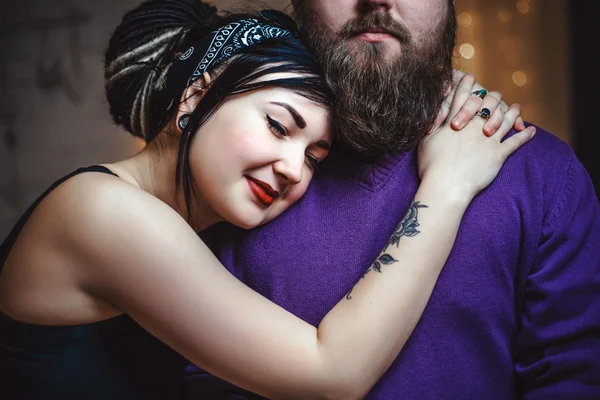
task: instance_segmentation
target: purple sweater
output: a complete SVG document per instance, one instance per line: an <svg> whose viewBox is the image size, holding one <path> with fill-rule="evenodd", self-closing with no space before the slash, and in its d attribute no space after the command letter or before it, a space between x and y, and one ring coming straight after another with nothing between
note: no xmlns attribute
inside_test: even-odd
<svg viewBox="0 0 600 400"><path fill-rule="evenodd" d="M509 159L492 185L473 200L462 221L456 242L419 324L397 359L369 394L368 399L579 399L600 399L600 207L589 176L567 145L539 128L536 137ZM249 286L315 326L356 282L373 261L407 210L419 184L415 151L404 154L387 154L373 164L359 163L338 152L331 155L318 173L305 197L274 222L248 232L222 223L206 233L205 238L228 269ZM251 397L245 392L237 390L191 365L186 371L186 389L189 398L241 398Z"/></svg>

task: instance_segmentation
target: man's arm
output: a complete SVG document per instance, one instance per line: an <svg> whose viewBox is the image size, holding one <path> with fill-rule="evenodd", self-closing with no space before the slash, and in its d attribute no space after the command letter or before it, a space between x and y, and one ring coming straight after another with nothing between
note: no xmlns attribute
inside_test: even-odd
<svg viewBox="0 0 600 400"><path fill-rule="evenodd" d="M553 204L545 215L545 221L535 261L528 278L522 304L517 304L517 311L521 319L515 349L515 359L519 396L523 399L600 399L600 208L590 178L576 157L572 155L566 167L562 182L558 187Z"/></svg>

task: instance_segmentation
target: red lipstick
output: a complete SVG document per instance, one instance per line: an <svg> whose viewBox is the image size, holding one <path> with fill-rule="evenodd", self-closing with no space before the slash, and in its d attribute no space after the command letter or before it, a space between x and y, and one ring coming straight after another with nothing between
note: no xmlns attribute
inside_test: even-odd
<svg viewBox="0 0 600 400"><path fill-rule="evenodd" d="M252 192L263 205L269 206L273 203L274 199L279 198L279 193L275 190L267 183L251 177L246 175L247 182Z"/></svg>

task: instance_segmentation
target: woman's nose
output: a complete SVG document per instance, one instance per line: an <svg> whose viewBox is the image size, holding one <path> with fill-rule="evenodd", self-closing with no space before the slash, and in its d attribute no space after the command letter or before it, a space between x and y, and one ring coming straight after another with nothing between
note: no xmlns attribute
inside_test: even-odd
<svg viewBox="0 0 600 400"><path fill-rule="evenodd" d="M296 154L283 157L278 161L274 163L274 169L276 174L288 184L296 184L302 181L302 177L304 166L304 160L305 156L303 152L301 156Z"/></svg>

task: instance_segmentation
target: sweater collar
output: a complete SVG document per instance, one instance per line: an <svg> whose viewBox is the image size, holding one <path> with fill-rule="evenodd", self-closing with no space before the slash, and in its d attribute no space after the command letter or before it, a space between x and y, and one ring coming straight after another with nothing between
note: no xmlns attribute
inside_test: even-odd
<svg viewBox="0 0 600 400"><path fill-rule="evenodd" d="M405 152L386 152L376 158L367 161L358 159L350 155L339 146L334 146L329 156L323 166L324 169L334 170L336 175L340 175L346 179L351 180L372 191L376 191L387 183L390 177L394 175L400 168L406 168L405 165L410 165L411 160L415 160L415 148Z"/></svg>

